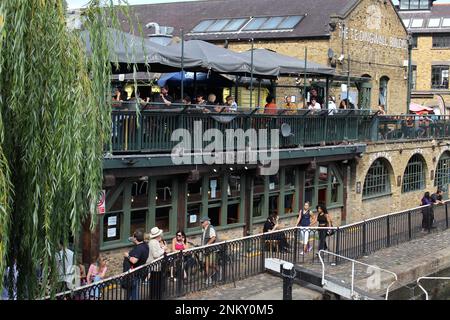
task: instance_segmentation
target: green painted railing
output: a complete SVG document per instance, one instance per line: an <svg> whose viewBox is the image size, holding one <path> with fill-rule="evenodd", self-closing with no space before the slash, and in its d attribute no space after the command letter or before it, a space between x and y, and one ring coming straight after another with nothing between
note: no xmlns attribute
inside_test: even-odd
<svg viewBox="0 0 450 320"><path fill-rule="evenodd" d="M287 129L287 134L277 136L280 148L298 147L320 145L335 145L347 142L369 142L402 140L437 139L450 137L450 120L448 116L429 116L424 118L416 116L377 116L348 110L330 115L327 111L316 114L305 112L301 114L286 114L272 115L254 112L240 113L204 113L198 110L181 110L160 110L142 111L138 114L134 111L112 111L112 152L117 153L169 153L180 142L171 140L173 132L177 129L186 129L185 133L190 135L185 138L191 142L191 150L204 149L212 140L203 141L203 135L211 129L216 129L223 134L222 147L226 148L226 129L241 129L245 132L250 129L258 130L267 129L267 146L271 145L270 129ZM257 147L252 145L253 149Z"/></svg>

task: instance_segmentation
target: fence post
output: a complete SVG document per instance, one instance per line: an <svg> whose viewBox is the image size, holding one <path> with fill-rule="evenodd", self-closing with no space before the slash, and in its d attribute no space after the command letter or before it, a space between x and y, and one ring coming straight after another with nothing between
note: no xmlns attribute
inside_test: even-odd
<svg viewBox="0 0 450 320"><path fill-rule="evenodd" d="M341 250L340 249L340 235L341 231L340 227L337 227L336 234L336 254L339 255L340 255ZM338 257L336 255L335 257L335 264L337 265L339 261Z"/></svg>
<svg viewBox="0 0 450 320"><path fill-rule="evenodd" d="M366 254L366 247L367 237L366 222L364 219L363 224L363 234L362 239L363 237L363 242L362 246L363 256L367 255Z"/></svg>
<svg viewBox="0 0 450 320"><path fill-rule="evenodd" d="M296 263L297 263L297 259L298 243L297 245L298 239L298 233L299 231L297 227L295 230L294 228L294 245L293 262Z"/></svg>
<svg viewBox="0 0 450 320"><path fill-rule="evenodd" d="M389 220L390 216L388 214L387 217L387 247L390 247L390 218Z"/></svg>
<svg viewBox="0 0 450 320"><path fill-rule="evenodd" d="M136 134L137 138L137 144L136 149L137 151L141 151L142 149L142 138L143 132L142 128L143 122L143 115L141 114L136 114L137 119L136 120L137 130Z"/></svg>
<svg viewBox="0 0 450 320"><path fill-rule="evenodd" d="M261 266L261 272L264 272L265 270L265 235L264 235L259 238L261 243L261 248L260 246L261 254L261 262L260 260Z"/></svg>
<svg viewBox="0 0 450 320"><path fill-rule="evenodd" d="M445 207L446 221L446 229L450 228L449 227L449 223L448 210L448 203L445 203Z"/></svg>
<svg viewBox="0 0 450 320"><path fill-rule="evenodd" d="M411 214L411 210L409 210L408 213L408 228L409 240L413 239L412 238L412 223Z"/></svg>
<svg viewBox="0 0 450 320"><path fill-rule="evenodd" d="M225 241L222 247L223 247L222 252L222 274L220 279L219 277L219 282L220 280L224 283L226 283L227 277L226 278L227 272L226 274L227 259L228 255L227 254L227 242ZM220 274L219 275L220 277Z"/></svg>
<svg viewBox="0 0 450 320"><path fill-rule="evenodd" d="M182 286L184 282L184 266L183 259L184 255L182 250L178 253L177 257L176 266L176 270L177 284L176 282L177 287L177 291L176 296L178 297L182 296L183 286Z"/></svg>
<svg viewBox="0 0 450 320"><path fill-rule="evenodd" d="M159 288L156 288L160 290L160 295L159 295L161 300L165 300L167 295L166 289L167 277L167 272L169 264L168 262L169 258L167 254L168 253L164 253L164 256L161 262L160 279Z"/></svg>

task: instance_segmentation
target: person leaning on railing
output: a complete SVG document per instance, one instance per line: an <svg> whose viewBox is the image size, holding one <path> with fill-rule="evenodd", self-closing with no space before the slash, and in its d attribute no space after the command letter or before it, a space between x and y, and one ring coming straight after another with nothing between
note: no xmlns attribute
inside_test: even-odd
<svg viewBox="0 0 450 320"><path fill-rule="evenodd" d="M188 245L186 234L181 230L180 230L176 232L176 236L172 240L172 246L171 244L172 249L171 252L177 252L184 251L188 249L189 249L189 243ZM187 279L187 276L186 271L184 265L186 261L181 261L182 265L182 268L184 272L184 279ZM174 281L176 281L176 277L175 279L173 272L175 268L171 267L171 276L170 278Z"/></svg>
<svg viewBox="0 0 450 320"><path fill-rule="evenodd" d="M288 252L288 249L289 245L287 241L286 237L284 233L271 234L269 233L273 232L280 230L279 217L277 213L275 212L271 212L263 227L263 233L268 233L264 238L265 240L272 241L276 241L281 252Z"/></svg>
<svg viewBox="0 0 450 320"><path fill-rule="evenodd" d="M203 247L204 246L210 245L218 241L217 233L212 225L211 225L209 217L206 216L202 218L201 217L200 221L202 228L202 239L201 243ZM206 272L206 284L212 283L212 277L217 271L217 267L216 263L217 257L217 251L213 248L206 248L205 258L206 260L205 270ZM210 275L211 268L213 271Z"/></svg>

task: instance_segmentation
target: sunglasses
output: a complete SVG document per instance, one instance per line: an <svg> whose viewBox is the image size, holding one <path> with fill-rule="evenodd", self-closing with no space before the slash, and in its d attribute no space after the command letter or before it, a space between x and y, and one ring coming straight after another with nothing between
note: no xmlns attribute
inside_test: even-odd
<svg viewBox="0 0 450 320"><path fill-rule="evenodd" d="M175 235L178 237L179 237L183 236L180 234Z"/></svg>

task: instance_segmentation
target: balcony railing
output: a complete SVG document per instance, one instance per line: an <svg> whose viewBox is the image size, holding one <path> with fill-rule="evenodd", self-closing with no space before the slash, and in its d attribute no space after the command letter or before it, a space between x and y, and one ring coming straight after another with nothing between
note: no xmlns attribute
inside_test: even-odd
<svg viewBox="0 0 450 320"><path fill-rule="evenodd" d="M220 111L206 111L202 108L172 107L164 109L145 110L138 113L127 110L113 110L112 115L112 153L169 153L180 141L172 141L172 134L178 129L186 129L190 134L189 138L192 150L206 147L212 141L203 138L203 134L210 129L218 129L223 135L222 145L226 148L226 129L232 130L241 129L245 132L250 129L266 129L268 136L267 145L271 145L270 136L271 129L279 129L280 133L278 142L280 148L293 148L318 145L336 145L346 142L368 142L440 138L450 137L450 122L448 116L437 116L433 115L422 117L416 115L386 116L377 116L367 111L357 110L324 110L320 111L300 110L295 112L286 110L274 110L272 114L265 114L263 109L258 109L235 112L225 112L219 107Z"/></svg>

